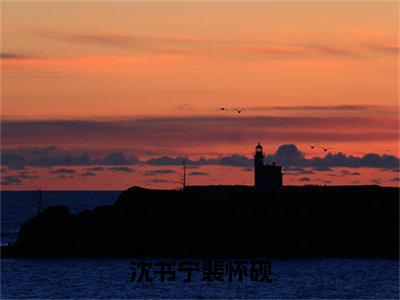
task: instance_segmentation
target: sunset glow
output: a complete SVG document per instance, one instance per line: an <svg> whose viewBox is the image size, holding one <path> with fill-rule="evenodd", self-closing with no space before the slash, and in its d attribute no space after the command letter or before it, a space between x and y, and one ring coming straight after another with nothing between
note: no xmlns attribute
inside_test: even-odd
<svg viewBox="0 0 400 300"><path fill-rule="evenodd" d="M398 83L399 79L398 4L394 2L356 3L267 2L263 3L169 3L130 2L2 2L1 91L2 145L2 189L22 190L40 187L47 189L123 189L135 185L164 188L177 188L182 158L187 157L189 167L188 184L253 184L251 160L255 145L260 141L271 158L284 166L284 185L316 184L321 185L372 184L399 186L399 148Z"/></svg>

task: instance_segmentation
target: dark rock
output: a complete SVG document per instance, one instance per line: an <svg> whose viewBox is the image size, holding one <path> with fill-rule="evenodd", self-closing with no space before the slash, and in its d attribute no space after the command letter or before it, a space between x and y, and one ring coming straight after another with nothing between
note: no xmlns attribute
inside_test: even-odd
<svg viewBox="0 0 400 300"><path fill-rule="evenodd" d="M174 190L155 190L133 187L123 192L113 206L104 206L72 215L66 207L50 207L22 225L16 245L2 248L2 257L202 257L246 257L363 257L398 258L399 248L399 189L374 186L309 187L284 187L279 193L260 193L247 186L209 186L205 187L187 187L184 191Z"/></svg>

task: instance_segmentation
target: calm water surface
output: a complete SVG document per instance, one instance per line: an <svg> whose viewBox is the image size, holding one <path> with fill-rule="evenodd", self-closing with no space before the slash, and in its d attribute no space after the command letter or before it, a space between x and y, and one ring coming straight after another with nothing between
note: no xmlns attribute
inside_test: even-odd
<svg viewBox="0 0 400 300"><path fill-rule="evenodd" d="M181 281L172 282L130 283L131 272L129 260L108 260L104 259L82 260L40 260L6 259L2 261L1 298L156 298L331 298L341 298L398 299L399 295L398 284L399 277L397 261L387 260L333 259L272 261L273 279L271 283L234 282L230 283L208 283L196 281L185 283Z"/></svg>
<svg viewBox="0 0 400 300"><path fill-rule="evenodd" d="M395 260L371 259L323 259L301 260L276 260L272 262L273 281L269 283L239 282L209 283L194 280L190 283L174 282L130 283L130 260L106 259L31 260L25 259L3 259L1 263L1 299L14 298L157 298L322 298L338 298L399 299L399 262ZM31 202L30 192L1 192L1 244L15 240L20 224L34 215L35 209ZM115 202L120 192L116 191L92 191L88 192L74 191L44 192L44 205L67 205L73 213L101 205L109 205Z"/></svg>

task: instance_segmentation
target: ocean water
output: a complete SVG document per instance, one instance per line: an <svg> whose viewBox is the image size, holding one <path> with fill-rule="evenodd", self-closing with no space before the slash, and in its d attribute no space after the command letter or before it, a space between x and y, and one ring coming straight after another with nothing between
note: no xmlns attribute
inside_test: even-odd
<svg viewBox="0 0 400 300"><path fill-rule="evenodd" d="M1 290L1 298L121 298L188 298L192 299L217 298L244 298L248 299L271 298L330 298L395 299L399 298L398 283L398 262L388 260L327 259L272 261L272 283L244 282L225 282L221 283L194 281L188 284L181 281L171 282L163 282L157 281L142 283L130 283L131 272L129 260L86 259L48 260L4 259L2 263Z"/></svg>
<svg viewBox="0 0 400 300"><path fill-rule="evenodd" d="M332 298L399 299L399 261L380 259L320 259L298 260L272 260L272 282L264 283L245 281L210 283L197 280L185 284L181 279L174 282L130 282L131 275L130 260L124 259L68 259L60 260L2 259L1 264L1 299L18 298L115 298L123 299L132 298L194 298L198 299L209 298L244 298L248 299L273 298ZM35 208L31 203L30 192L1 192L1 240L2 244L15 240L20 224L35 214ZM43 193L44 206L53 205L67 205L74 213L101 205L106 205L114 203L120 192L116 191L53 191Z"/></svg>
<svg viewBox="0 0 400 300"><path fill-rule="evenodd" d="M1 245L11 242L16 240L20 225L34 216L37 212L37 208L33 202L33 194L29 191L1 191ZM121 191L42 191L42 203L43 207L58 205L64 205L68 206L71 213L75 213L96 207L102 205L112 205L117 199Z"/></svg>

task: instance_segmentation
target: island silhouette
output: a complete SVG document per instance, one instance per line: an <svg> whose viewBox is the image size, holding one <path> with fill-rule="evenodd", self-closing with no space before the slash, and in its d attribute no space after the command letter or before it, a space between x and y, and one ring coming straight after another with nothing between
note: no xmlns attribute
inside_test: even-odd
<svg viewBox="0 0 400 300"><path fill-rule="evenodd" d="M165 257L188 258L255 258L365 257L372 258L399 258L399 188L374 186L282 186L282 170L280 166L264 164L262 146L257 144L254 156L254 186L225 185L203 186L185 186L180 190L161 190L132 187L121 193L114 205L102 206L72 215L66 206L49 206L22 225L15 243L2 247L1 257L31 257L35 258L56 257L60 258L79 257L111 257L138 258Z"/></svg>

